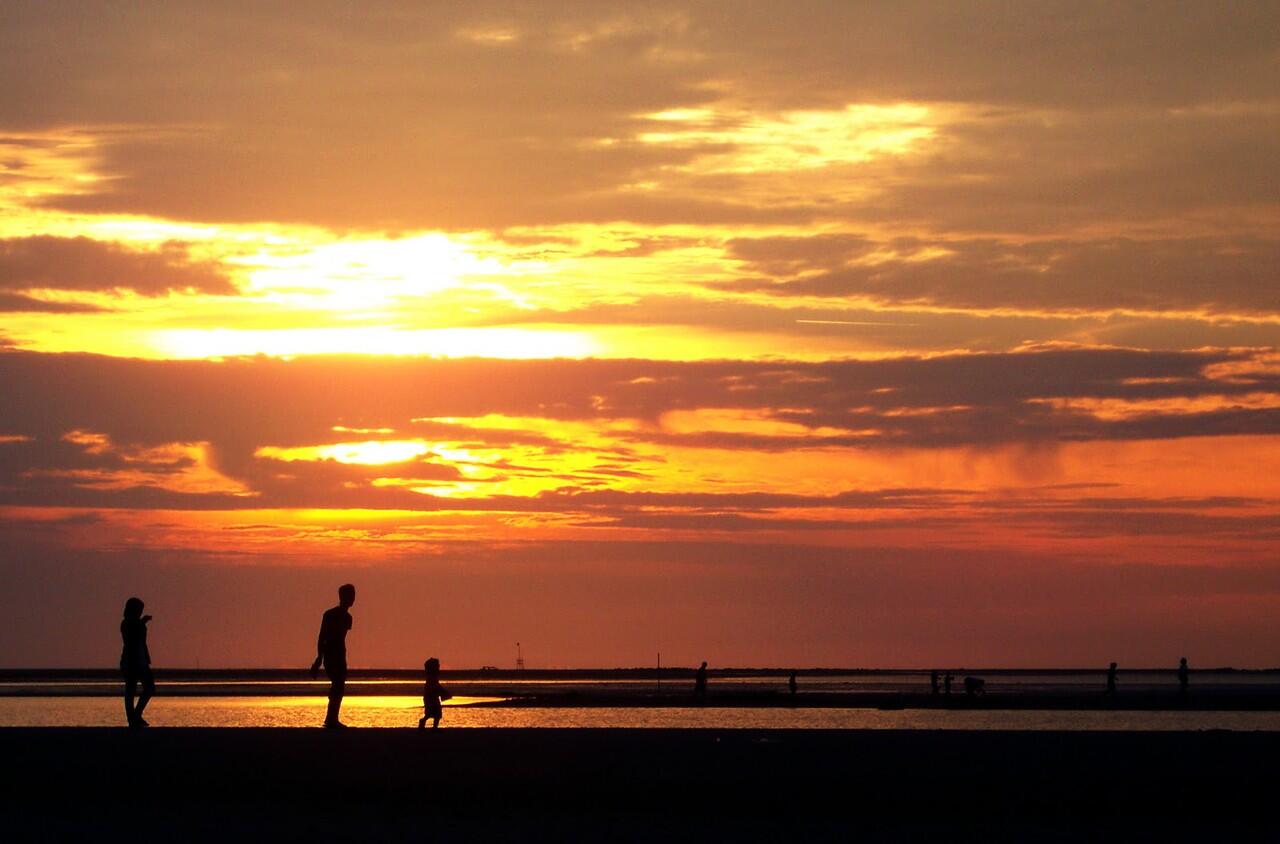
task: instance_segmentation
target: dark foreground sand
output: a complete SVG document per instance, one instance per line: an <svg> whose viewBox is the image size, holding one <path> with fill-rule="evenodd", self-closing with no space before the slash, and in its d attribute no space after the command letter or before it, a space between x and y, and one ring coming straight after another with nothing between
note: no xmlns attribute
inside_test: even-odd
<svg viewBox="0 0 1280 844"><path fill-rule="evenodd" d="M120 729L0 729L0 801L6 840L80 840L140 835L144 839L308 839L665 840L936 840L940 837L1022 840L1073 840L1081 837L1165 839L1275 832L1280 733L1082 733L564 730L390 730L152 729L139 734Z"/></svg>

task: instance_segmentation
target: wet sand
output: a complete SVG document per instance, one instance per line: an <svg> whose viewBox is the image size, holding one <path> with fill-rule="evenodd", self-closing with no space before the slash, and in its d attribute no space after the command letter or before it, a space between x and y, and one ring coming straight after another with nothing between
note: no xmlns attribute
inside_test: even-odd
<svg viewBox="0 0 1280 844"><path fill-rule="evenodd" d="M120 729L0 729L0 801L9 840L140 835L165 839L346 838L352 840L427 838L503 840L789 840L798 836L823 839L981 838L986 840L1160 837L1178 839L1272 830L1278 733L1094 733L643 730L390 730L152 729L138 733Z"/></svg>

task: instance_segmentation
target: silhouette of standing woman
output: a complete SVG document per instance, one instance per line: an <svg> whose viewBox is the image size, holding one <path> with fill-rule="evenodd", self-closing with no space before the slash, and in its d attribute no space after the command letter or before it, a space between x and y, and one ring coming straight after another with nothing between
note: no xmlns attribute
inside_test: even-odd
<svg viewBox="0 0 1280 844"><path fill-rule="evenodd" d="M326 611L323 615L317 642L317 656L311 668L311 677L315 679L322 664L331 683L327 712L324 727L334 729L346 727L339 720L340 708L344 694L347 669L345 638L352 625L352 618L348 610L355 603L355 587L351 584L344 584L338 589L339 605Z"/></svg>
<svg viewBox="0 0 1280 844"><path fill-rule="evenodd" d="M149 726L143 718L143 713L155 690L155 686L147 643L147 625L152 616L143 616L144 602L135 596L126 600L120 629L123 645L120 666L125 682L124 705L128 725L133 729ZM139 682L143 689L134 704L134 698Z"/></svg>

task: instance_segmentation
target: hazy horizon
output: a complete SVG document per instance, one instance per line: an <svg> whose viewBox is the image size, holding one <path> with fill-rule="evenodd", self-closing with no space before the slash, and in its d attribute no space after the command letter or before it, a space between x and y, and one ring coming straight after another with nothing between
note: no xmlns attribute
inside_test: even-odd
<svg viewBox="0 0 1280 844"><path fill-rule="evenodd" d="M818 673L827 675L854 674L897 674L926 675L933 670L1002 673L1019 673L1106 674L1106 665L1046 666L979 665L877 666L829 666L796 664L768 666L734 665L708 666L709 673L769 673L784 677L792 671ZM441 671L467 673L508 675L522 673L611 673L618 672L659 674L656 666L630 665L604 666L531 666L521 669L510 666L454 665L442 664ZM155 669L158 674L232 672L272 673L309 673L308 667L287 665L257 666L164 665ZM114 666L0 666L0 674L7 672L32 673L42 671L65 673L81 671L114 675L118 668ZM1206 666L1191 667L1192 673L1280 673L1280 666ZM421 666L364 666L350 669L350 677L357 679L382 672L421 675ZM1171 664L1121 666L1118 672L1176 674L1177 661ZM697 671L697 663L685 665L662 665L661 672Z"/></svg>

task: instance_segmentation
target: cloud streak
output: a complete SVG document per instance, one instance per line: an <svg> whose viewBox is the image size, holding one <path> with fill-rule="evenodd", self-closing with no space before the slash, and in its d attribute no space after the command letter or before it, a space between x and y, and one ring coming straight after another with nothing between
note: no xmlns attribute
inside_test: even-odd
<svg viewBox="0 0 1280 844"><path fill-rule="evenodd" d="M234 293L235 289L226 272L213 263L192 260L184 244L167 243L154 250L143 250L83 237L68 238L38 235L0 240L0 290L130 291L147 296L157 296L175 292Z"/></svg>
<svg viewBox="0 0 1280 844"><path fill-rule="evenodd" d="M1280 432L1280 382L1267 356L1243 350L1155 353L1120 349L1053 349L993 354L810 363L359 359L243 359L222 362L137 362L92 356L0 353L0 386L19 399L0 409L0 493L8 504L243 509L265 507L591 511L610 501L646 502L645 491L666 488L651 504L707 510L721 493L669 486L678 481L666 457L676 448L710 472L734 454L813 453L856 455L900 450L1056 449L1071 444L1271 435ZM880 507L879 494L899 510L916 509L911 491L877 494L859 501L856 492L794 498L809 510ZM756 500L740 491L725 499L733 510L791 509L788 496L762 488ZM925 498L927 506L946 506L946 499Z"/></svg>

